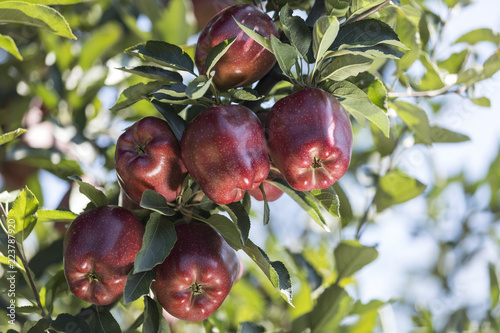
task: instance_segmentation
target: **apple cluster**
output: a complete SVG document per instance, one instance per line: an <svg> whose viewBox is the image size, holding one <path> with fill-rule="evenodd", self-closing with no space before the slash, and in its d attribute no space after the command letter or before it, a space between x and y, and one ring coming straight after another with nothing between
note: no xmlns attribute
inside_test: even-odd
<svg viewBox="0 0 500 333"><path fill-rule="evenodd" d="M116 145L115 162L118 181L127 199L138 206L145 191L152 190L163 196L168 203L177 202L188 177L197 183L203 194L215 204L226 205L242 200L246 192L258 200L274 201L284 193L266 180L280 178L296 191L309 191L328 188L344 175L350 163L352 144L352 131L349 118L339 102L330 94L316 87L307 87L279 100L261 119L247 106L234 104L220 104L209 107L200 112L185 128L179 142L168 122L156 117L144 117L126 130L119 138ZM192 221L187 217L176 226L177 242L165 261L154 268L156 278L151 287L162 307L173 316L187 321L198 321L207 318L220 306L240 274L240 262L235 250L208 224ZM65 238L65 273L72 292L77 296L93 304L104 305L117 301L123 293L127 275L133 269L135 256L140 249L144 235L144 226L129 210L119 207L105 206L83 213L71 225ZM279 37L277 29L270 17L254 5L237 5L226 8L211 19L200 34L196 50L195 61L200 73L211 75L213 84L221 91L249 85L261 79L277 63L274 55L242 31L235 20L252 28L266 38ZM228 50L206 74L205 64L212 48L233 37L237 37ZM91 239L85 236L89 233L96 235Z"/></svg>

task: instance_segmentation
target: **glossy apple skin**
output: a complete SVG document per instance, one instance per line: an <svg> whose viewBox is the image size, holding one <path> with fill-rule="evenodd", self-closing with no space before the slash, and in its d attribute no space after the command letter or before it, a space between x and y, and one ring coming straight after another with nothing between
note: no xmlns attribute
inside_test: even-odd
<svg viewBox="0 0 500 333"><path fill-rule="evenodd" d="M107 305L116 301L122 296L128 273L132 269L136 253L140 250L145 229L141 222L135 218L131 212L123 208L114 206L103 206L81 214L72 222L64 238L64 272L72 293L83 300L96 305Z"/></svg>
<svg viewBox="0 0 500 333"><path fill-rule="evenodd" d="M263 129L257 116L248 108L238 105L219 105L204 110L186 127L181 140L181 151L184 162L190 174L198 183L206 195L217 204L226 204L241 200L246 190L256 189L269 173L270 166Z"/></svg>
<svg viewBox="0 0 500 333"><path fill-rule="evenodd" d="M214 68L216 73L212 81L221 90L249 85L262 78L272 68L276 61L274 55L252 39L241 30L233 18L257 31L269 40L271 35L279 36L277 29L270 17L257 7L252 5L243 4L229 7L214 16L207 24L200 34L196 48L195 59L196 66L201 74L206 74L205 62L208 54L212 48L223 41L237 36L235 41L224 56L218 61Z"/></svg>
<svg viewBox="0 0 500 333"><path fill-rule="evenodd" d="M240 261L236 253L214 229L205 223L192 222L176 226L177 240L171 252L164 262L156 267L156 281L152 283L152 288L156 295L158 300L164 309L173 316L186 321L202 321L214 313L220 306L230 291L240 272Z"/></svg>
<svg viewBox="0 0 500 333"><path fill-rule="evenodd" d="M140 202L144 190L153 190L165 197L168 202L174 201L180 192L182 183L187 173L181 157L179 144L167 122L159 118L153 117L145 117L128 128L119 138L116 145L115 158L116 171L119 184L129 198L138 203Z"/></svg>
<svg viewBox="0 0 500 333"><path fill-rule="evenodd" d="M268 202L272 202L277 200L283 195L283 191L273 185L269 183L264 181L263 186L264 191L266 194L266 198ZM258 188L253 190L249 190L248 193L258 201L264 201L264 198L260 189ZM280 172L273 170L266 179L271 181L279 178L284 179Z"/></svg>
<svg viewBox="0 0 500 333"><path fill-rule="evenodd" d="M299 191L308 191L327 188L332 185L345 174L349 166L352 150L352 130L350 121L348 116L340 104L333 96L318 88L304 88L278 101L271 109L269 113L267 129L269 153L273 163L280 171L291 187Z"/></svg>

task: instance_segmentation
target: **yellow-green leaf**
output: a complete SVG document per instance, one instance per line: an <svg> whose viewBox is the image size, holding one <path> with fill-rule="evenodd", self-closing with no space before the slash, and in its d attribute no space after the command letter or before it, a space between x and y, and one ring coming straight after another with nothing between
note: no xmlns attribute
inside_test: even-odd
<svg viewBox="0 0 500 333"><path fill-rule="evenodd" d="M2 35L0 33L0 47L4 49L8 52L14 56L19 60L23 61L23 58L19 52L17 46L12 38L8 36Z"/></svg>

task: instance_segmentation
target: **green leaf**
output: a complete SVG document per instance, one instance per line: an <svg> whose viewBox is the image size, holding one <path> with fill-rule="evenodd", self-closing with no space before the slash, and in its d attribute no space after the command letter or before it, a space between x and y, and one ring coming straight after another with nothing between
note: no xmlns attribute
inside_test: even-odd
<svg viewBox="0 0 500 333"><path fill-rule="evenodd" d="M105 194L90 184L82 181L78 176L70 176L69 179L76 181L79 185L79 191L87 197L97 207L105 206L109 204L109 202Z"/></svg>
<svg viewBox="0 0 500 333"><path fill-rule="evenodd" d="M265 333L266 331L265 327L262 326L251 322L242 322L240 327L238 331L238 333Z"/></svg>
<svg viewBox="0 0 500 333"><path fill-rule="evenodd" d="M335 58L329 65L326 72L325 70L322 74L322 80L330 79L336 81L342 81L352 76L355 76L362 72L364 72L368 70L373 62L373 59L367 58L363 56L359 55L343 55Z"/></svg>
<svg viewBox="0 0 500 333"><path fill-rule="evenodd" d="M500 70L500 49L498 49L495 53L486 60L483 66L483 72L481 77L481 81L482 80L492 77L496 72Z"/></svg>
<svg viewBox="0 0 500 333"><path fill-rule="evenodd" d="M240 28L251 38L256 42L266 49L270 52L273 52L272 49L271 41L263 36L259 33L251 28L245 25L237 20L233 18Z"/></svg>
<svg viewBox="0 0 500 333"><path fill-rule="evenodd" d="M193 100L189 99L186 94L187 86L181 83L173 83L168 85L164 85L155 91L152 95L151 102L158 101L164 103L178 105L184 105L195 104Z"/></svg>
<svg viewBox="0 0 500 333"><path fill-rule="evenodd" d="M346 226L352 219L353 217L353 213L351 205L347 196L345 192L340 185L338 181L336 183L332 185L339 198L340 204L340 216L342 220L342 226Z"/></svg>
<svg viewBox="0 0 500 333"><path fill-rule="evenodd" d="M183 133L186 126L186 121L181 117L177 113L171 105L155 100L153 100L152 103L159 112L160 112L167 122L179 143Z"/></svg>
<svg viewBox="0 0 500 333"><path fill-rule="evenodd" d="M206 223L213 227L225 240L233 249L237 250L241 249L243 245L241 238L241 234L239 230L233 222L226 217L218 214L214 214L209 217L206 221Z"/></svg>
<svg viewBox="0 0 500 333"><path fill-rule="evenodd" d="M84 0L23 0L23 2L35 4L50 5L69 5L83 2ZM0 0L0 4L2 2L9 1L11 0Z"/></svg>
<svg viewBox="0 0 500 333"><path fill-rule="evenodd" d="M335 57L345 55L361 55L367 57L376 58L380 58L399 59L403 57L404 53L396 47L392 45L382 44L378 44L374 46L364 46L358 47L346 45L342 45L339 50L335 51L328 51L325 56L327 58L331 57Z"/></svg>
<svg viewBox="0 0 500 333"><path fill-rule="evenodd" d="M418 196L424 192L427 186L399 170L395 170L388 173L379 180L375 196L373 202L377 207L377 211L380 212L393 205L408 201Z"/></svg>
<svg viewBox="0 0 500 333"><path fill-rule="evenodd" d="M265 252L256 245L249 239L243 247L244 252L255 262L268 278L281 296L292 306L292 288L290 275L284 264L279 261L271 261Z"/></svg>
<svg viewBox="0 0 500 333"><path fill-rule="evenodd" d="M326 230L329 231L329 229L324 218L321 213L318 206L305 192L297 191L290 187L283 179L279 179L269 180L266 179L265 181L270 183L278 188L291 197L294 201L298 203L300 207L306 211L316 222Z"/></svg>
<svg viewBox="0 0 500 333"><path fill-rule="evenodd" d="M212 82L212 78L207 79L207 76L203 75L200 75L189 83L186 89L186 94L188 98L195 100L203 97L210 87Z"/></svg>
<svg viewBox="0 0 500 333"><path fill-rule="evenodd" d="M68 24L62 15L52 8L44 5L32 4L21 1L7 1L5 2L0 2L0 22L17 23L33 26L37 28L45 29L57 35L72 39L77 39L73 34Z"/></svg>
<svg viewBox="0 0 500 333"><path fill-rule="evenodd" d="M229 92L230 93L232 98L237 100L246 101L255 101L263 99L266 96L260 94L256 91L252 89L248 88L244 88L240 89L230 89Z"/></svg>
<svg viewBox="0 0 500 333"><path fill-rule="evenodd" d="M30 259L29 264L29 268L38 280L48 268L55 264L60 264L63 260L63 243L64 237L54 240L50 245L41 247L34 256ZM64 281L64 275L63 278Z"/></svg>
<svg viewBox="0 0 500 333"><path fill-rule="evenodd" d="M469 56L470 52L469 50L463 50L462 52L458 53L454 53L452 54L446 59L437 63L438 67L445 70L450 74L456 74L460 72L464 66Z"/></svg>
<svg viewBox="0 0 500 333"><path fill-rule="evenodd" d="M182 76L179 73L161 68L156 66L134 66L136 67L131 67L117 68L120 70L143 77L156 80L162 81L162 83L167 82L182 82L183 80Z"/></svg>
<svg viewBox="0 0 500 333"><path fill-rule="evenodd" d="M496 273L495 266L489 262L488 267L489 274L490 290L490 295L491 303L490 308L493 309L497 306L500 300L500 288L498 280Z"/></svg>
<svg viewBox="0 0 500 333"><path fill-rule="evenodd" d="M402 101L398 101L391 104L405 124L412 130L414 131L416 136L424 143L428 145L432 145L431 134L431 128L428 117L425 111L417 105Z"/></svg>
<svg viewBox="0 0 500 333"><path fill-rule="evenodd" d="M134 262L134 274L137 273L151 270L158 264L162 263L168 255L174 246L177 240L177 236L174 225L172 222L164 218L158 213L152 213L148 222L146 228L141 249L136 255Z"/></svg>
<svg viewBox="0 0 500 333"><path fill-rule="evenodd" d="M392 6L391 9L395 11L396 21L396 27L395 31L403 44L409 48L408 52L396 63L400 72L403 72L410 68L416 60L418 60L421 52L422 44L420 33L419 25L422 12L416 7L408 5L401 6L403 7Z"/></svg>
<svg viewBox="0 0 500 333"><path fill-rule="evenodd" d="M57 317L51 324L51 328L61 332L66 332L70 330L73 332L90 332L90 328L86 321L83 318L66 313L60 313Z"/></svg>
<svg viewBox="0 0 500 333"><path fill-rule="evenodd" d="M22 61L23 59L13 39L9 36L7 36L0 34L0 48L2 48L14 56L19 60Z"/></svg>
<svg viewBox="0 0 500 333"><path fill-rule="evenodd" d="M379 79L375 79L371 82L366 91L367 95L372 102L374 104L383 110L387 112L388 106L388 95L387 90L383 82Z"/></svg>
<svg viewBox="0 0 500 333"><path fill-rule="evenodd" d="M154 211L166 216L171 216L175 215L175 211L169 206L167 201L164 196L152 190L147 190L143 192L141 199L140 206L147 209Z"/></svg>
<svg viewBox="0 0 500 333"><path fill-rule="evenodd" d="M1 135L0 136L0 145L6 144L7 143L13 140L29 130L25 129L19 128L14 131L8 132Z"/></svg>
<svg viewBox="0 0 500 333"><path fill-rule="evenodd" d="M491 102L489 98L485 97L482 97L478 98L471 98L470 100L475 104L479 106L486 107L491 107Z"/></svg>
<svg viewBox="0 0 500 333"><path fill-rule="evenodd" d="M350 6L350 1L346 0L326 0L325 3L325 7L328 14L330 16L342 17L346 15L349 10Z"/></svg>
<svg viewBox="0 0 500 333"><path fill-rule="evenodd" d="M433 90L441 89L445 86L442 75L441 75L438 67L436 63L430 58L428 54L422 53L420 57L420 61L424 66L426 70L424 75L417 86L420 91Z"/></svg>
<svg viewBox="0 0 500 333"><path fill-rule="evenodd" d="M123 33L121 25L119 23L111 21L99 27L93 31L83 43L79 56L79 64L84 71L91 68L96 60L100 58L110 50L116 44L120 41Z"/></svg>
<svg viewBox="0 0 500 333"><path fill-rule="evenodd" d="M110 312L106 310L101 307L97 308L98 307L93 306L93 315L91 319L89 325L92 333L121 333L120 327L116 320Z"/></svg>
<svg viewBox="0 0 500 333"><path fill-rule="evenodd" d="M65 276L64 271L65 270L61 269L48 280L45 284L45 307L49 313L53 313L54 303L64 295L66 295L69 291L68 285Z"/></svg>
<svg viewBox="0 0 500 333"><path fill-rule="evenodd" d="M374 104L373 104L364 91L360 89L355 85L347 81L342 81L329 84L326 90L335 96L346 110L353 115L354 118L364 127L366 118L379 128L387 136L389 136L390 126L389 120L385 112Z"/></svg>
<svg viewBox="0 0 500 333"><path fill-rule="evenodd" d="M66 221L70 222L74 220L78 215L73 213L69 211L55 210L48 210L41 209L37 210L38 222L48 222L52 221L59 222Z"/></svg>
<svg viewBox="0 0 500 333"><path fill-rule="evenodd" d="M335 248L334 253L337 271L341 279L349 277L376 259L378 255L377 250L373 247L368 247L364 246L357 241L343 241Z"/></svg>
<svg viewBox="0 0 500 333"><path fill-rule="evenodd" d="M352 299L343 288L339 287L337 284L333 284L324 290L322 294L318 298L317 302L312 311L296 319L292 324L292 328L291 333L312 332L336 332L342 319L348 315L348 312L352 306Z"/></svg>
<svg viewBox="0 0 500 333"><path fill-rule="evenodd" d="M468 32L463 35L455 41L455 44L460 43L467 43L471 45L484 41L491 42L497 45L500 45L500 33L494 31L488 28L480 28Z"/></svg>
<svg viewBox="0 0 500 333"><path fill-rule="evenodd" d="M145 295L144 299L145 307L144 314L143 333L155 333L160 332L160 321L162 317L162 309L157 302L150 297Z"/></svg>
<svg viewBox="0 0 500 333"><path fill-rule="evenodd" d="M220 59L224 56L231 46L235 41L237 37L233 37L233 38L226 40L223 41L212 48L207 56L205 64L206 70L206 75L211 78L211 73L213 68Z"/></svg>
<svg viewBox="0 0 500 333"><path fill-rule="evenodd" d="M37 213L39 203L37 199L30 190L26 187L16 199L8 213L7 219L9 227L8 231L14 230L13 235L17 236L21 240L25 240L29 235L35 226L37 221L36 213ZM14 229L10 228L12 222Z"/></svg>
<svg viewBox="0 0 500 333"><path fill-rule="evenodd" d="M124 304L130 303L136 300L145 295L149 294L152 281L155 280L156 276L155 272L153 270L136 273L134 274L133 270L127 275L127 281L124 288Z"/></svg>
<svg viewBox="0 0 500 333"><path fill-rule="evenodd" d="M194 64L192 59L186 52L176 45L167 43L162 41L148 41L145 43L139 44L125 50L126 53L157 64L161 66L187 71L194 74Z"/></svg>
<svg viewBox="0 0 500 333"><path fill-rule="evenodd" d="M463 142L470 141L470 138L466 135L449 130L438 126L431 126L431 139L433 143L458 143ZM419 140L416 140L416 143L419 143Z"/></svg>
<svg viewBox="0 0 500 333"><path fill-rule="evenodd" d="M329 49L333 51L341 49L342 44L345 47L360 47L362 46L367 47L374 46L381 43L390 43L399 42L399 37L389 25L377 19L363 19L365 20L358 21L344 25L339 31L336 39ZM401 43L396 43L395 46L400 46Z"/></svg>
<svg viewBox="0 0 500 333"><path fill-rule="evenodd" d="M23 331L21 332L25 331L28 333L44 333L49 328L52 321L52 319L48 316L38 320L38 321L28 329L26 331L23 325Z"/></svg>
<svg viewBox="0 0 500 333"><path fill-rule="evenodd" d="M237 224L241 237L242 244L245 244L248 238L249 233L250 229L250 218L248 214L243 205L239 202L234 202L227 205L221 205L222 208L227 211L233 221Z"/></svg>
<svg viewBox="0 0 500 333"><path fill-rule="evenodd" d="M293 46L280 42L278 38L271 34L271 44L277 61L281 69L286 76L292 77L291 69L296 62L298 57L296 50Z"/></svg>
<svg viewBox="0 0 500 333"><path fill-rule="evenodd" d="M114 106L109 110L114 112L128 107L144 99L148 100L148 97L151 93L159 88L163 85L163 82L153 81L146 84L141 82L125 89L121 94L118 100Z"/></svg>
<svg viewBox="0 0 500 333"><path fill-rule="evenodd" d="M264 209L263 220L263 224L266 225L269 223L270 219L270 210L267 198L267 196L264 189L264 183L262 183L259 185L259 189L261 192L263 197Z"/></svg>
<svg viewBox="0 0 500 333"><path fill-rule="evenodd" d="M351 0L350 11L350 16L354 16L359 15L366 12L374 7L375 7L383 3L386 0Z"/></svg>
<svg viewBox="0 0 500 333"><path fill-rule="evenodd" d="M314 57L317 63L323 58L327 50L329 49L336 38L339 32L339 23L336 17L326 16L321 16L316 22L314 26L313 33L313 47Z"/></svg>
<svg viewBox="0 0 500 333"><path fill-rule="evenodd" d="M322 207L335 217L339 217L339 210L340 206L339 199L333 187L329 187L325 189L315 190L309 192L312 197L319 202L320 206Z"/></svg>
<svg viewBox="0 0 500 333"><path fill-rule="evenodd" d="M391 127L389 134L389 137L385 136L383 132L377 127L372 123L370 123L370 127L375 147L382 157L389 156L393 152L396 147L396 143L397 143L394 131L394 128Z"/></svg>
<svg viewBox="0 0 500 333"><path fill-rule="evenodd" d="M155 1L141 1L142 4L140 13L144 13L144 9L147 8L150 12L154 12L155 16L149 15L154 26L154 32L161 37L161 40L177 45L186 45L189 37L196 32L192 16L192 6L189 2L181 0L171 0L163 3L168 3L168 6L163 12Z"/></svg>
<svg viewBox="0 0 500 333"><path fill-rule="evenodd" d="M306 23L302 18L297 16L292 16L293 12L289 5L285 4L282 8L280 12L280 20L283 30L285 34L292 44L302 57L305 60L310 63L314 62L312 47L312 36L310 31Z"/></svg>

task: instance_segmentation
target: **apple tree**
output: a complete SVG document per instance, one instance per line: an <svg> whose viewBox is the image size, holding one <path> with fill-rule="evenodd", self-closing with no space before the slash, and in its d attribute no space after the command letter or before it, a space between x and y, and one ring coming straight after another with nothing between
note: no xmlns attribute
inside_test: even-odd
<svg viewBox="0 0 500 333"><path fill-rule="evenodd" d="M443 294L455 292L450 282L488 246L498 251L500 247L500 153L491 163L486 174L473 181L463 172L451 178L433 170L425 181L416 169L433 166L430 159L418 164L405 154L416 147L425 152L443 144L458 146L471 138L434 120L459 103L487 108L493 103L481 93L500 68L500 33L486 28L471 30L452 42L445 37L446 26L472 4L472 0L442 0L439 5L425 0L316 0L312 1L162 0L128 1L33 0L0 2L0 252L0 328L6 332L384 332L391 325L399 325L398 331L500 331L498 267L493 261L482 266L490 298L479 314L474 303L422 307L405 294L396 299L366 299L360 289L378 287L358 278L358 273L378 259L379 245L370 240L371 227L389 217L405 225L417 210L427 222L419 227L431 235L438 249L430 267L418 273L436 282ZM454 234L441 237L439 232L458 205L462 206ZM391 323L391 310L402 316ZM413 282L415 289L425 288L425 283ZM435 52L447 48L446 57Z"/></svg>

